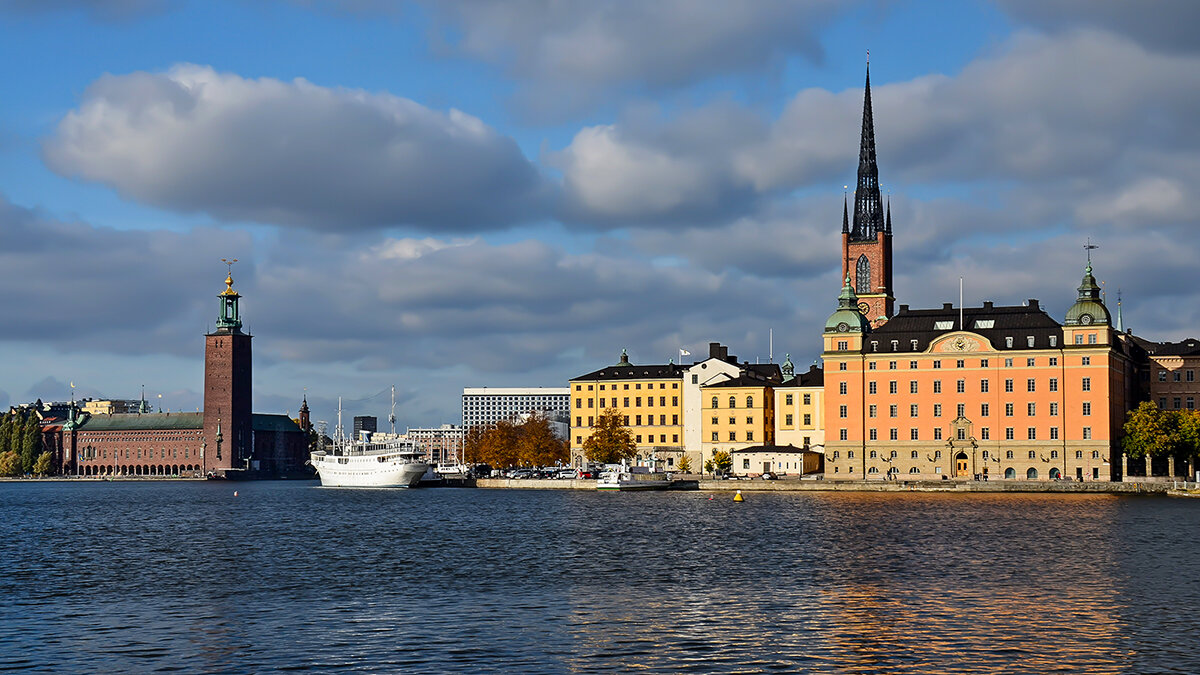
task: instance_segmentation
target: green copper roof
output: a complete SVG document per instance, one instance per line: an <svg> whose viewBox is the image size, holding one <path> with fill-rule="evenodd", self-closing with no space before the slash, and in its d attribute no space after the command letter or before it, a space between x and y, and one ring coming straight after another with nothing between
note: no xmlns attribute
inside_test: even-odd
<svg viewBox="0 0 1200 675"><path fill-rule="evenodd" d="M869 328L869 321L858 311L857 306L858 299L852 287L849 275L848 274L839 297L839 307L829 318L825 325L825 332L850 333L865 333Z"/></svg>
<svg viewBox="0 0 1200 675"><path fill-rule="evenodd" d="M301 432L300 428L293 419L286 415L276 414L262 414L256 413L252 415L252 431L270 431Z"/></svg>
<svg viewBox="0 0 1200 675"><path fill-rule="evenodd" d="M133 430L174 430L201 429L203 425L203 413L151 413L149 414L125 414L95 415L89 416L83 421L77 424L76 428L86 431Z"/></svg>
<svg viewBox="0 0 1200 675"><path fill-rule="evenodd" d="M1064 323L1066 325L1111 325L1110 314L1104 305L1100 295L1100 288L1097 284L1092 273L1093 272L1090 261L1086 268L1083 279L1079 287L1077 300L1067 312Z"/></svg>

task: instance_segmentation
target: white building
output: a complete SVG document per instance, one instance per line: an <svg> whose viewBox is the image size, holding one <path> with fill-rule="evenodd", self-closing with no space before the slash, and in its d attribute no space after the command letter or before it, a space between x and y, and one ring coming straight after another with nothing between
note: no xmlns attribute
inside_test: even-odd
<svg viewBox="0 0 1200 675"><path fill-rule="evenodd" d="M773 364L751 364L746 362L739 365L736 356L728 355L728 347L716 342L709 343L709 357L696 362L685 371L683 386L683 427L684 452L704 458L703 452L701 387L712 385L737 378L751 370L760 376L777 382L780 378L780 368Z"/></svg>
<svg viewBox="0 0 1200 675"><path fill-rule="evenodd" d="M570 410L568 387L501 388L480 387L463 389L462 400L463 428L468 430L475 426L492 424L498 421L515 419L532 412L542 413L553 422L568 423Z"/></svg>

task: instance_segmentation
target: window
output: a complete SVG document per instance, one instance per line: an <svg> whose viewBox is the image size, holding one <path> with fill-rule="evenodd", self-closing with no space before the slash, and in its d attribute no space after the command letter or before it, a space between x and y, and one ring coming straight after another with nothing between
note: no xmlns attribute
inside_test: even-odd
<svg viewBox="0 0 1200 675"><path fill-rule="evenodd" d="M1089 441L1092 437L1092 432L1091 427L1083 427L1082 434L1084 439Z"/></svg>
<svg viewBox="0 0 1200 675"><path fill-rule="evenodd" d="M1006 358L1005 360L1004 367L1009 368L1013 367L1013 359L1011 358Z"/></svg>
<svg viewBox="0 0 1200 675"><path fill-rule="evenodd" d="M715 409L719 409L719 404L718 397L714 395L711 399L711 408Z"/></svg>
<svg viewBox="0 0 1200 675"><path fill-rule="evenodd" d="M898 440L898 430L894 428L889 430L889 436L890 440L894 441Z"/></svg>
<svg viewBox="0 0 1200 675"><path fill-rule="evenodd" d="M1014 433L1014 428L1008 426L1005 430L1005 440L1012 440L1015 438Z"/></svg>
<svg viewBox="0 0 1200 675"><path fill-rule="evenodd" d="M1027 430L1027 440L1036 440L1036 428L1030 426Z"/></svg>
<svg viewBox="0 0 1200 675"><path fill-rule="evenodd" d="M1090 377L1083 377L1081 383L1081 390L1085 392L1091 391L1091 384Z"/></svg>
<svg viewBox="0 0 1200 675"><path fill-rule="evenodd" d="M1013 337L1006 337L1005 339L1005 343L1007 348L1012 348L1013 346ZM1008 360L1011 361L1011 359Z"/></svg>
<svg viewBox="0 0 1200 675"><path fill-rule="evenodd" d="M918 369L918 362L916 361L910 361L909 364L909 369L914 370ZM916 343L916 342L914 339L913 343L915 349Z"/></svg>
<svg viewBox="0 0 1200 675"><path fill-rule="evenodd" d="M877 394L877 383L873 381L868 383L868 394Z"/></svg>
<svg viewBox="0 0 1200 675"><path fill-rule="evenodd" d="M754 439L753 435L754 437L753 431L747 431L746 436L746 440L749 441L753 441Z"/></svg>
<svg viewBox="0 0 1200 675"><path fill-rule="evenodd" d="M807 426L807 425L811 425L811 414L804 414L803 417L803 424Z"/></svg>
<svg viewBox="0 0 1200 675"><path fill-rule="evenodd" d="M729 399L729 408L732 409L736 408L736 397L734 396L730 396Z"/></svg>
<svg viewBox="0 0 1200 675"><path fill-rule="evenodd" d="M1050 440L1058 440L1059 436L1059 431L1058 427L1051 427L1049 431L1050 431ZM1077 452L1077 457L1082 454Z"/></svg>
<svg viewBox="0 0 1200 675"><path fill-rule="evenodd" d="M1194 371L1192 370L1187 370L1186 373L1186 378L1185 378L1187 382L1193 382L1194 380Z"/></svg>
<svg viewBox="0 0 1200 675"><path fill-rule="evenodd" d="M1036 416L1036 405L1033 401L1027 404L1027 416L1031 417Z"/></svg>
<svg viewBox="0 0 1200 675"><path fill-rule="evenodd" d="M1081 365L1087 366L1090 365L1090 356L1083 356L1081 359Z"/></svg>
<svg viewBox="0 0 1200 675"><path fill-rule="evenodd" d="M1014 452L1011 450L1007 450L1006 453L1006 459L1013 459L1014 457Z"/></svg>
<svg viewBox="0 0 1200 675"><path fill-rule="evenodd" d="M1049 338L1049 347L1057 347L1057 336L1051 335ZM1051 365L1055 365L1052 362ZM1051 359L1052 361L1055 359Z"/></svg>
<svg viewBox="0 0 1200 675"><path fill-rule="evenodd" d="M594 417L592 416L588 416L588 424L587 424L589 427L594 425Z"/></svg>
<svg viewBox="0 0 1200 675"><path fill-rule="evenodd" d="M847 394L848 386L846 382L839 382L839 394L843 395Z"/></svg>
<svg viewBox="0 0 1200 675"><path fill-rule="evenodd" d="M730 431L729 434L729 441L734 442L732 441L736 441L736 431Z"/></svg>
<svg viewBox="0 0 1200 675"><path fill-rule="evenodd" d="M939 427L933 429L934 440L942 440L942 429Z"/></svg>
<svg viewBox="0 0 1200 675"><path fill-rule="evenodd" d="M1033 378L1027 378L1027 392L1036 392L1036 380Z"/></svg>
<svg viewBox="0 0 1200 675"><path fill-rule="evenodd" d="M698 375L696 374L692 374L691 379L691 383L694 384L698 384Z"/></svg>
<svg viewBox="0 0 1200 675"><path fill-rule="evenodd" d="M837 351L844 351L848 350L848 342L843 340L837 342Z"/></svg>
<svg viewBox="0 0 1200 675"><path fill-rule="evenodd" d="M719 424L719 422L718 417L714 416L712 417L711 418L711 424L715 426L715 425Z"/></svg>
<svg viewBox="0 0 1200 675"><path fill-rule="evenodd" d="M957 417L965 417L965 404L959 402L956 407L956 411Z"/></svg>
<svg viewBox="0 0 1200 675"><path fill-rule="evenodd" d="M1075 335L1075 344L1079 345L1083 344L1083 334L1079 333L1078 333L1076 334Z"/></svg>
<svg viewBox="0 0 1200 675"><path fill-rule="evenodd" d="M868 416L871 418L875 418L877 415L877 406L874 404L870 404L868 410Z"/></svg>
<svg viewBox="0 0 1200 675"><path fill-rule="evenodd" d="M934 459L937 460L941 459L942 455L942 454L940 450L936 450L934 453Z"/></svg>
<svg viewBox="0 0 1200 675"><path fill-rule="evenodd" d="M1094 459L1099 459L1099 451L1092 450L1091 457Z"/></svg>
<svg viewBox="0 0 1200 675"><path fill-rule="evenodd" d="M981 393L989 393L989 380L983 379L980 384L980 389Z"/></svg>
<svg viewBox="0 0 1200 675"><path fill-rule="evenodd" d="M1186 398L1186 408L1189 410L1195 410L1195 402L1194 398L1190 396Z"/></svg>
<svg viewBox="0 0 1200 675"><path fill-rule="evenodd" d="M914 428L910 428L910 440L919 440L918 429Z"/></svg>
<svg viewBox="0 0 1200 675"><path fill-rule="evenodd" d="M1081 414L1084 416L1091 416L1091 406L1090 402L1083 402L1081 405Z"/></svg>
<svg viewBox="0 0 1200 675"><path fill-rule="evenodd" d="M877 364L875 361L870 361L868 364L868 370L872 371L876 370ZM877 341L872 341L873 348L878 345Z"/></svg>
<svg viewBox="0 0 1200 675"><path fill-rule="evenodd" d="M990 432L989 428L985 427L980 429L981 436L980 436L982 440L990 440Z"/></svg>
<svg viewBox="0 0 1200 675"><path fill-rule="evenodd" d="M941 393L942 389L940 380L935 380L933 383L933 393L938 394L936 393Z"/></svg>
<svg viewBox="0 0 1200 675"><path fill-rule="evenodd" d="M642 397L638 396L640 397L635 397L635 404L637 407L641 407L642 403Z"/></svg>
<svg viewBox="0 0 1200 675"><path fill-rule="evenodd" d="M1159 409L1165 410L1166 408L1166 397L1161 397L1163 398L1159 398L1159 402L1158 405Z"/></svg>
<svg viewBox="0 0 1200 675"><path fill-rule="evenodd" d="M803 394L802 401L803 405L811 405L811 394Z"/></svg>
<svg viewBox="0 0 1200 675"><path fill-rule="evenodd" d="M604 398L600 398L599 401L599 407L601 408L605 408L606 406L606 399ZM614 400L614 406L615 404L615 398Z"/></svg>
<svg viewBox="0 0 1200 675"><path fill-rule="evenodd" d="M1014 416L1014 404L1010 402L1005 404L1005 416L1010 417Z"/></svg>
<svg viewBox="0 0 1200 675"><path fill-rule="evenodd" d="M935 417L942 417L942 404L934 404L933 415Z"/></svg>
<svg viewBox="0 0 1200 675"><path fill-rule="evenodd" d="M1031 459L1036 459L1036 452L1032 450L1031 449L1028 453L1028 458Z"/></svg>
<svg viewBox="0 0 1200 675"><path fill-rule="evenodd" d="M642 416L638 414L635 418L636 422L634 423L638 426L642 426Z"/></svg>
<svg viewBox="0 0 1200 675"><path fill-rule="evenodd" d="M793 405L793 394L786 394L785 397L785 405L789 406Z"/></svg>
<svg viewBox="0 0 1200 675"><path fill-rule="evenodd" d="M980 366L981 368L985 368L989 367L989 360L987 359L981 359Z"/></svg>
<svg viewBox="0 0 1200 675"><path fill-rule="evenodd" d="M982 452L982 459L986 461L990 459L990 456L989 451L985 450L983 451Z"/></svg>
<svg viewBox="0 0 1200 675"><path fill-rule="evenodd" d="M582 405L582 399L580 398L576 398L575 401L575 407L578 408L584 407Z"/></svg>
<svg viewBox="0 0 1200 675"><path fill-rule="evenodd" d="M850 449L847 453L847 459L854 459L854 451ZM845 440L844 437L843 440Z"/></svg>
<svg viewBox="0 0 1200 675"><path fill-rule="evenodd" d="M576 416L575 421L575 426L580 427L582 426L582 417L580 416Z"/></svg>
<svg viewBox="0 0 1200 675"><path fill-rule="evenodd" d="M1058 382L1057 378L1051 378L1049 381L1049 391L1054 392L1058 392Z"/></svg>
<svg viewBox="0 0 1200 675"><path fill-rule="evenodd" d="M988 403L981 403L981 417L988 417L990 412L990 407Z"/></svg>
<svg viewBox="0 0 1200 675"><path fill-rule="evenodd" d="M846 371L848 368L848 364L845 362L839 362L838 366L840 371Z"/></svg>
<svg viewBox="0 0 1200 675"><path fill-rule="evenodd" d="M873 428L869 430L869 439L873 441L877 440L877 429Z"/></svg>
<svg viewBox="0 0 1200 675"><path fill-rule="evenodd" d="M914 459L918 459L918 451L914 450L912 451L911 452L911 458Z"/></svg>
<svg viewBox="0 0 1200 675"><path fill-rule="evenodd" d="M839 429L839 439L843 441L847 440L848 436L848 433L846 429ZM852 457L852 450L849 456Z"/></svg>
<svg viewBox="0 0 1200 675"><path fill-rule="evenodd" d="M1050 357L1049 360L1049 366L1056 366L1058 365L1057 361L1058 361L1057 357ZM1053 338L1051 338L1052 340L1053 342ZM1053 347L1053 343L1052 341L1052 345Z"/></svg>
<svg viewBox="0 0 1200 675"><path fill-rule="evenodd" d="M1181 407L1181 401L1180 397L1174 397L1173 400L1173 408L1178 411Z"/></svg>
<svg viewBox="0 0 1200 675"><path fill-rule="evenodd" d="M889 394L897 394L898 390L898 385L897 381L889 381Z"/></svg>
<svg viewBox="0 0 1200 675"><path fill-rule="evenodd" d="M1005 385L1004 392L1010 393L1014 391L1014 379L1005 379Z"/></svg>
<svg viewBox="0 0 1200 675"><path fill-rule="evenodd" d="M1097 334L1093 333L1089 333L1087 341L1088 344L1097 344Z"/></svg>
<svg viewBox="0 0 1200 675"><path fill-rule="evenodd" d="M959 379L956 383L956 393L965 393L965 380Z"/></svg>
<svg viewBox="0 0 1200 675"><path fill-rule="evenodd" d="M1051 450L1050 455L1051 459L1057 459L1058 457L1058 451L1056 450Z"/></svg>
<svg viewBox="0 0 1200 675"><path fill-rule="evenodd" d="M793 426L794 422L794 418L792 414L785 414L785 426L789 427Z"/></svg>
<svg viewBox="0 0 1200 675"><path fill-rule="evenodd" d="M918 417L918 404L910 404L910 417Z"/></svg>
<svg viewBox="0 0 1200 675"><path fill-rule="evenodd" d="M939 360L934 360L933 363L933 368L936 369L940 369L941 367L941 361Z"/></svg>
<svg viewBox="0 0 1200 675"><path fill-rule="evenodd" d="M717 431L713 431L712 433L711 431L711 440L716 443L719 439L718 438L718 433Z"/></svg>
<svg viewBox="0 0 1200 675"><path fill-rule="evenodd" d="M844 419L848 417L848 409L846 405L839 405L839 417Z"/></svg>
<svg viewBox="0 0 1200 675"><path fill-rule="evenodd" d="M840 451L835 450L833 453L833 459L836 460L840 459Z"/></svg>
<svg viewBox="0 0 1200 675"><path fill-rule="evenodd" d="M910 381L910 394L918 394L918 383L915 381Z"/></svg>
<svg viewBox="0 0 1200 675"><path fill-rule="evenodd" d="M1051 402L1050 404L1049 415L1053 417L1058 416L1058 402Z"/></svg>
<svg viewBox="0 0 1200 675"><path fill-rule="evenodd" d="M894 460L897 456L897 451L893 450L890 453L890 458Z"/></svg>
<svg viewBox="0 0 1200 675"><path fill-rule="evenodd" d="M746 399L746 407L749 408L753 408L754 406L753 401L753 397L751 396L747 396ZM846 383L841 383L844 384Z"/></svg>
<svg viewBox="0 0 1200 675"><path fill-rule="evenodd" d="M913 338L910 342L911 346L911 349L915 351L916 350L918 349L918 340Z"/></svg>
<svg viewBox="0 0 1200 675"><path fill-rule="evenodd" d="M964 368L965 366L965 361L966 360L960 359L956 361L956 367L959 368Z"/></svg>

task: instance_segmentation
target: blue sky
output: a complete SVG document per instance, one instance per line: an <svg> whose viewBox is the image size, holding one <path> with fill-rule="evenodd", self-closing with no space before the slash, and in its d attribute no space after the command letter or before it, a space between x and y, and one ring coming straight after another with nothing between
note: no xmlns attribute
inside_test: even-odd
<svg viewBox="0 0 1200 675"><path fill-rule="evenodd" d="M744 359L768 359L768 335L799 364L818 358L820 325L835 303L842 185L854 183L865 54L870 48L881 181L895 212L898 302L926 306L955 299L963 275L968 303L1039 298L1055 317L1069 306L1082 271L1084 239L1095 239L1097 276L1123 292L1126 324L1153 340L1197 334L1195 212L1186 196L1200 174L1194 119L1200 111L1200 40L1184 27L1200 23L1195 3L1059 0L804 2L408 2L373 0L0 0L0 283L14 291L2 302L11 327L0 335L0 404L67 396L71 380L82 395L136 396L142 384L167 407L191 410L200 404L202 334L213 321L225 256L241 259L235 271L256 349L255 409L293 411L304 391L325 417L339 394L357 400L397 384L401 424L456 422L462 386L561 385L614 359L624 347L636 361L653 362L719 340ZM374 399L348 412L385 414L385 403Z"/></svg>

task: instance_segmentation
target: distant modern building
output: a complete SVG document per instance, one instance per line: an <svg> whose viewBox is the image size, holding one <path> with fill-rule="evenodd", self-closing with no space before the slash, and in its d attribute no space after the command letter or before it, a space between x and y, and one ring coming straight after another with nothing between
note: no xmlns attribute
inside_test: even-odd
<svg viewBox="0 0 1200 675"><path fill-rule="evenodd" d="M112 414L132 414L150 412L148 405L144 399L105 400L88 399L80 402L80 410L91 415Z"/></svg>
<svg viewBox="0 0 1200 675"><path fill-rule="evenodd" d="M362 431L374 432L378 431L378 421L376 416L355 416L353 419L353 437L357 439Z"/></svg>
<svg viewBox="0 0 1200 675"><path fill-rule="evenodd" d="M493 424L501 420L509 420L533 412L543 414L553 421L566 422L570 413L569 393L567 388L502 388L480 387L481 388L463 388L462 401L463 429L469 429L476 426Z"/></svg>
<svg viewBox="0 0 1200 675"><path fill-rule="evenodd" d="M427 452L429 461L438 464L460 464L464 437L464 427L448 424L444 424L439 427L433 428L407 428L407 437L416 442Z"/></svg>

